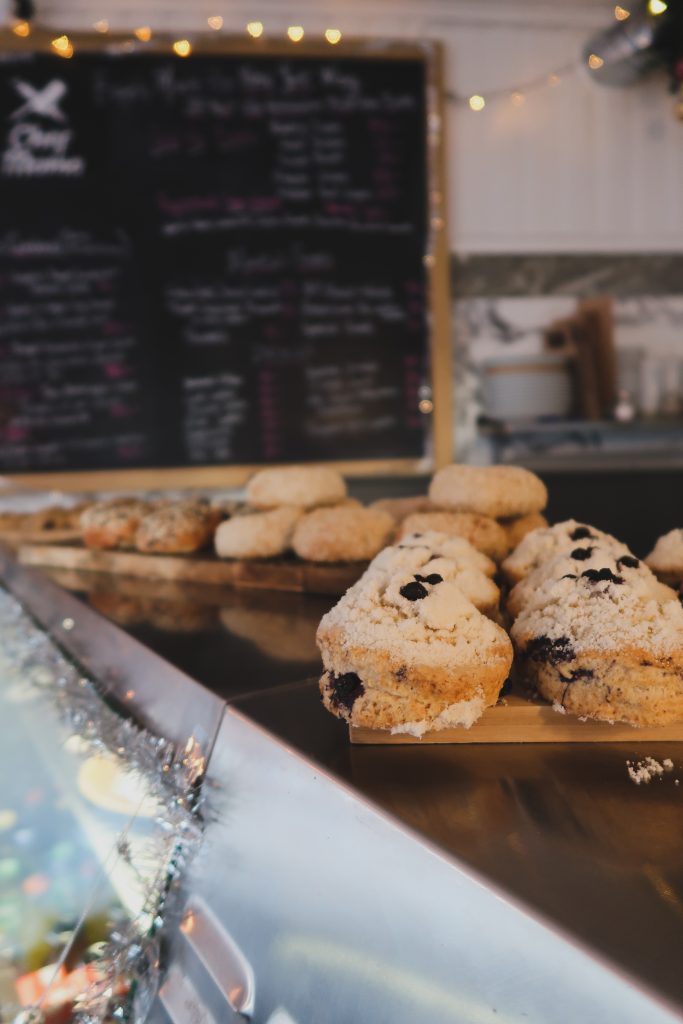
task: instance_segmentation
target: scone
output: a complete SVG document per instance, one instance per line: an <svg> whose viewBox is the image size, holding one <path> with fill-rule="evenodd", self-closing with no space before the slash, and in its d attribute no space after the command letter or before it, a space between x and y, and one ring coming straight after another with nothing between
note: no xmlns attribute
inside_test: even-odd
<svg viewBox="0 0 683 1024"><path fill-rule="evenodd" d="M236 516L218 525L214 538L214 544L217 555L222 558L247 559L262 559L281 555L290 549L294 529L302 514L302 509L291 506Z"/></svg>
<svg viewBox="0 0 683 1024"><path fill-rule="evenodd" d="M644 560L662 582L679 588L683 582L683 529L674 529L657 539L654 549Z"/></svg>
<svg viewBox="0 0 683 1024"><path fill-rule="evenodd" d="M134 548L135 535L142 519L152 509L148 503L133 499L119 499L93 504L82 513L80 520L81 537L86 547L99 549Z"/></svg>
<svg viewBox="0 0 683 1024"><path fill-rule="evenodd" d="M429 497L435 504L456 511L471 512L495 518L518 517L542 511L547 503L547 490L542 481L533 473L521 467L504 465L484 466L453 464L438 471L432 479L429 490Z"/></svg>
<svg viewBox="0 0 683 1024"><path fill-rule="evenodd" d="M217 526L223 517L221 511L208 505L191 502L181 502L163 506L149 513L142 519L135 535L135 546L140 552L151 553L189 553L201 550L210 544Z"/></svg>
<svg viewBox="0 0 683 1024"><path fill-rule="evenodd" d="M502 569L510 584L514 584L528 575L541 564L552 561L558 555L576 548L585 548L593 544L599 543L602 549L608 549L616 554L629 554L628 548L615 538L592 526L588 526L571 519L556 524L551 527L537 529L527 534L512 553L502 562Z"/></svg>
<svg viewBox="0 0 683 1024"><path fill-rule="evenodd" d="M543 591L520 610L510 632L526 673L541 695L570 712L602 720L627 722L636 725L654 725L683 720L683 609L677 600L660 600L647 575L637 566L624 565L624 558L605 556L600 567L579 568L578 573L563 574L564 561L560 556L543 586Z"/></svg>
<svg viewBox="0 0 683 1024"><path fill-rule="evenodd" d="M305 514L297 524L292 541L293 550L303 560L318 562L345 562L366 561L375 556L390 540L394 531L394 521L388 513L367 508L343 507L320 508Z"/></svg>
<svg viewBox="0 0 683 1024"><path fill-rule="evenodd" d="M394 520L398 524L402 523L407 517L417 513L438 511L438 510L428 496L422 496L379 499L370 503L369 508L387 512Z"/></svg>
<svg viewBox="0 0 683 1024"><path fill-rule="evenodd" d="M444 556L433 560L430 546L398 549L400 558L412 560L398 571L388 548L322 620L316 634L325 669L319 685L326 709L353 725L421 736L427 731L474 724L486 707L495 704L512 662L512 648L506 632L479 612L459 587L457 567ZM415 558L423 559L416 572Z"/></svg>
<svg viewBox="0 0 683 1024"><path fill-rule="evenodd" d="M537 529L549 527L548 520L540 513L532 513L524 516L509 518L501 520L500 524L506 531L508 546L508 550L511 551L520 543L527 534Z"/></svg>
<svg viewBox="0 0 683 1024"><path fill-rule="evenodd" d="M71 510L62 506L51 506L26 515L21 528L28 532L45 532L72 528L73 520Z"/></svg>
<svg viewBox="0 0 683 1024"><path fill-rule="evenodd" d="M247 484L246 495L248 505L254 508L265 509L283 506L294 506L302 508L310 508L334 504L343 500L347 494L345 481L341 475L331 468L311 466L289 466L263 469L255 474Z"/></svg>
<svg viewBox="0 0 683 1024"><path fill-rule="evenodd" d="M394 545L386 548L377 555L374 564L387 571L402 569L413 566L417 568L428 561L444 558L454 563L458 571L466 569L475 569L491 578L496 574L497 568L496 563L486 555L476 549L463 537L449 535L434 531L423 533L417 532L404 537Z"/></svg>
<svg viewBox="0 0 683 1024"><path fill-rule="evenodd" d="M397 533L397 540L414 532L420 533L434 531L449 535L464 537L477 549L499 563L507 554L509 549L506 531L493 518L466 512L437 512L413 513L404 519Z"/></svg>

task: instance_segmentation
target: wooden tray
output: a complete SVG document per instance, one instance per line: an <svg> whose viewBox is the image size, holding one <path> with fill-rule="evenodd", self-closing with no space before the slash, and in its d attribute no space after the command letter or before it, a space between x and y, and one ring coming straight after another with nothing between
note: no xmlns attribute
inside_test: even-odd
<svg viewBox="0 0 683 1024"><path fill-rule="evenodd" d="M77 529L56 529L52 530L29 531L25 530L6 530L0 531L0 542L7 544L10 548L15 549L24 544L36 545L48 544L50 545L78 541L81 532Z"/></svg>
<svg viewBox="0 0 683 1024"><path fill-rule="evenodd" d="M252 588L258 588L339 596L359 579L367 563L329 564L305 562L287 559L267 561L239 561L221 560L209 554L185 555L158 555L124 551L107 551L87 549L80 544L22 544L18 550L18 561L27 565L110 573L125 576Z"/></svg>
<svg viewBox="0 0 683 1024"><path fill-rule="evenodd" d="M634 727L620 723L613 725L592 720L583 721L575 715L556 712L550 704L512 693L494 707L486 711L470 729L456 728L424 734L422 738L401 734L393 735L387 731L350 727L350 743L360 745L523 743L563 743L683 741L683 723L652 727Z"/></svg>

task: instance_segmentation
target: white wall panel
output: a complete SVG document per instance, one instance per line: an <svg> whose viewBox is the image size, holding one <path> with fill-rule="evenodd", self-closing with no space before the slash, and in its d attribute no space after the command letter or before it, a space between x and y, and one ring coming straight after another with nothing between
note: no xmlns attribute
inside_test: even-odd
<svg viewBox="0 0 683 1024"><path fill-rule="evenodd" d="M600 89L581 70L564 77L559 86L531 92L520 108L505 99L490 103L480 115L453 104L448 110L451 247L461 252L677 251L683 247L683 124L673 117L673 103L661 78L626 90ZM310 36L333 24L349 35L442 39L446 47L448 87L465 95L519 84L578 58L586 37L611 22L613 4L600 0L303 0L45 0L37 0L42 20L60 29L87 27L105 16L113 29L148 24L159 30L202 31L208 15L223 14L225 31L243 31L247 20L260 19L268 31L282 34L289 24L303 24Z"/></svg>

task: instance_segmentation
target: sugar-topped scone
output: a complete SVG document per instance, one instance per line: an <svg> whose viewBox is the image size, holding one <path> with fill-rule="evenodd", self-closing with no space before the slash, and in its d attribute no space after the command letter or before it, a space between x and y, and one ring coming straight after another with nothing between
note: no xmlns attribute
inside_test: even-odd
<svg viewBox="0 0 683 1024"><path fill-rule="evenodd" d="M464 537L477 549L499 563L507 554L509 550L506 532L500 524L490 517L466 512L440 512L416 513L409 515L400 526L397 535L397 540L412 533L424 533L428 531L434 531L449 535Z"/></svg>
<svg viewBox="0 0 683 1024"><path fill-rule="evenodd" d="M303 512L299 507L283 507L266 511L235 516L219 525L215 532L214 541L216 553L220 558L249 559L257 559L273 557L283 554L290 549L294 529Z"/></svg>
<svg viewBox="0 0 683 1024"><path fill-rule="evenodd" d="M524 516L509 518L501 520L500 524L506 531L508 546L508 550L511 551L518 545L527 534L537 529L543 528L547 528L549 524L545 516L540 513L532 513Z"/></svg>
<svg viewBox="0 0 683 1024"><path fill-rule="evenodd" d="M454 563L458 570L475 569L489 577L493 577L497 570L496 563L486 555L476 549L463 537L449 535L435 531L429 531L424 533L417 532L404 537L393 545L386 548L378 554L374 564L386 571L390 571L413 567L417 568L434 559L445 558Z"/></svg>
<svg viewBox="0 0 683 1024"><path fill-rule="evenodd" d="M662 582L670 585L680 587L683 582L683 529L677 528L658 538L654 548L644 560Z"/></svg>
<svg viewBox="0 0 683 1024"><path fill-rule="evenodd" d="M301 559L317 562L341 562L366 561L374 557L392 537L394 530L394 520L385 512L370 508L339 506L319 508L305 514L297 524L292 541L293 550Z"/></svg>
<svg viewBox="0 0 683 1024"><path fill-rule="evenodd" d="M505 631L481 613L464 593L463 576L479 572L449 559L444 552L433 553L432 535L427 535L427 544L384 549L362 577L321 621L317 634L325 671L319 684L326 709L353 725L423 736L426 731L473 724L488 706L495 704L512 662L512 647Z"/></svg>
<svg viewBox="0 0 683 1024"><path fill-rule="evenodd" d="M154 508L153 504L134 499L117 498L110 501L98 502L85 509L80 518L81 536L86 547L99 549L134 548L135 535L143 517Z"/></svg>
<svg viewBox="0 0 683 1024"><path fill-rule="evenodd" d="M605 552L599 566L578 567L577 573L564 573L565 559L557 557L538 594L520 609L510 631L527 676L544 697L574 714L610 721L623 721L634 725L657 724L683 720L683 608L664 591L655 589L651 578L632 555L621 556Z"/></svg>
<svg viewBox="0 0 683 1024"><path fill-rule="evenodd" d="M259 471L249 480L246 490L247 503L254 508L265 509L283 506L294 506L302 508L313 508L319 506L332 505L343 500L347 493L345 481L339 473L331 468L311 466L288 466L268 468Z"/></svg>
<svg viewBox="0 0 683 1024"><path fill-rule="evenodd" d="M217 526L223 518L222 512L206 503L183 501L172 504L164 505L144 516L135 534L135 546L139 551L149 553L189 553L198 551L210 544Z"/></svg>
<svg viewBox="0 0 683 1024"><path fill-rule="evenodd" d="M456 511L471 512L495 518L518 517L542 511L547 503L547 490L542 481L533 473L521 467L504 465L484 466L453 464L438 471L432 479L429 490L429 497L435 504Z"/></svg>
<svg viewBox="0 0 683 1024"><path fill-rule="evenodd" d="M551 527L537 529L526 535L515 549L502 563L502 569L509 582L513 584L527 576L542 563L551 561L558 555L571 550L576 547L586 547L599 542L602 548L608 548L617 554L629 554L628 549L614 537L595 528L571 519L557 524Z"/></svg>

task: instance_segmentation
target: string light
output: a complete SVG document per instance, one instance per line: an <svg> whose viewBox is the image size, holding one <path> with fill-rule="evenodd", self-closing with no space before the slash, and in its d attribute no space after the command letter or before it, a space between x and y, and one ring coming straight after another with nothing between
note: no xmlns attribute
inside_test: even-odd
<svg viewBox="0 0 683 1024"><path fill-rule="evenodd" d="M619 21L624 21L630 17L630 11L618 5L614 6L614 14L615 18Z"/></svg>
<svg viewBox="0 0 683 1024"><path fill-rule="evenodd" d="M109 30L109 23L107 19L102 19L95 22L93 28L99 33L106 34Z"/></svg>
<svg viewBox="0 0 683 1024"><path fill-rule="evenodd" d="M324 36L327 42L333 45L335 45L341 41L342 35L341 31L336 28L329 28L325 30Z"/></svg>
<svg viewBox="0 0 683 1024"><path fill-rule="evenodd" d="M19 37L25 38L29 36L31 31L30 22L21 20L14 23L12 27L12 32Z"/></svg>
<svg viewBox="0 0 683 1024"><path fill-rule="evenodd" d="M134 34L138 40L142 42L149 42L152 36L152 32L151 27L147 26L140 26L134 30Z"/></svg>
<svg viewBox="0 0 683 1024"><path fill-rule="evenodd" d="M662 0L648 0L648 11L653 15L657 16L663 14L668 8L668 4Z"/></svg>
<svg viewBox="0 0 683 1024"><path fill-rule="evenodd" d="M62 35L52 40L51 45L58 54L58 55L67 59L73 57L73 46L67 35Z"/></svg>
<svg viewBox="0 0 683 1024"><path fill-rule="evenodd" d="M207 17L207 22L210 28L215 31L219 31L223 26L223 17L219 15Z"/></svg>
<svg viewBox="0 0 683 1024"><path fill-rule="evenodd" d="M525 102L525 97L523 93L519 91L515 91L511 94L510 98L513 105L518 107L523 105Z"/></svg>
<svg viewBox="0 0 683 1024"><path fill-rule="evenodd" d="M486 104L484 97L478 94L473 94L475 95L470 96L468 102L470 107L472 111L479 112L483 110Z"/></svg>
<svg viewBox="0 0 683 1024"><path fill-rule="evenodd" d="M560 84L561 80L560 76L556 73L551 73L548 77L547 81L549 86L554 87L558 86Z"/></svg>
<svg viewBox="0 0 683 1024"><path fill-rule="evenodd" d="M589 67L593 70L597 70L601 68L604 64L604 60L599 56L595 54L590 54L588 58L588 63Z"/></svg>
<svg viewBox="0 0 683 1024"><path fill-rule="evenodd" d="M292 42L298 43L303 39L304 35L304 28L300 25L288 27L287 31L287 35Z"/></svg>
<svg viewBox="0 0 683 1024"><path fill-rule="evenodd" d="M192 50L189 40L185 39L175 40L172 46L173 51L179 56L184 58L189 56Z"/></svg>
<svg viewBox="0 0 683 1024"><path fill-rule="evenodd" d="M255 21L247 23L246 29L247 33L253 38L259 38L263 34L264 28L263 24L259 21Z"/></svg>

